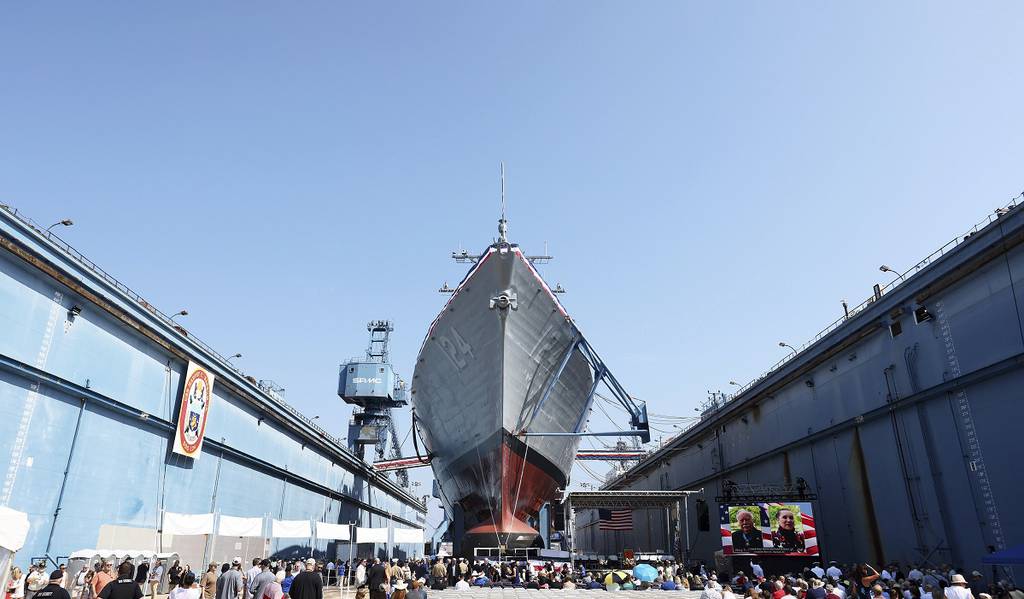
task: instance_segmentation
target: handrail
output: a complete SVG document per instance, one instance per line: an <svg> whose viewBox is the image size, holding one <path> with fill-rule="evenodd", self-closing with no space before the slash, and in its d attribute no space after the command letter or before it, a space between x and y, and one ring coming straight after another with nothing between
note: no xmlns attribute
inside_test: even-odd
<svg viewBox="0 0 1024 599"><path fill-rule="evenodd" d="M721 401L715 402L702 412L699 419L695 419L682 428L674 435L665 439L655 447L651 448L641 460L670 444L676 439L706 419L713 417L735 399L774 373L787 363L803 353L808 348L835 330L876 301L875 296L871 296L854 307L850 308L848 313L829 324L809 340L799 347L796 353L789 353L777 362ZM880 288L882 294L906 282L906 279L918 273L924 268L956 247L1024 202L1024 191L1010 199L1009 203L995 210L964 233L950 240L902 273L898 273L897 278ZM607 480L619 475L612 471Z"/></svg>
<svg viewBox="0 0 1024 599"><path fill-rule="evenodd" d="M33 220L10 205L0 204L0 210L4 211L45 238L60 250L148 311L164 324L204 350L214 357L221 366L235 372L244 379L249 380L247 374L207 344L175 322L167 315L147 301L139 294L118 280L82 254L67 242L51 231L44 228ZM276 394L271 394L257 385L265 397L271 400L274 405L283 409L325 438L342 447L347 447L347 443L329 433L308 417L282 399Z"/></svg>

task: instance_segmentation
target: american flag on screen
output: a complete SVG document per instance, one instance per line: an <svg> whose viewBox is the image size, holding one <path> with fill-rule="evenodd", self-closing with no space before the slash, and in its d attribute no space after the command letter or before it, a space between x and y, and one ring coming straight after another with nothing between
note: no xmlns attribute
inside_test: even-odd
<svg viewBox="0 0 1024 599"><path fill-rule="evenodd" d="M723 554L727 555L731 555L735 553L732 544L732 532L729 520L729 510L730 506L726 504L719 505L720 515L720 532L722 540L723 550ZM761 532L763 547L772 547L772 537L766 509L757 509L759 520L757 526ZM763 508L767 504L758 504Z"/></svg>
<svg viewBox="0 0 1024 599"><path fill-rule="evenodd" d="M604 531L628 531L633 529L632 509L598 509L599 523L599 530Z"/></svg>
<svg viewBox="0 0 1024 599"><path fill-rule="evenodd" d="M800 510L800 516L802 527L802 532L804 539L804 545L805 549L804 554L811 555L818 555L820 552L816 536L815 521L812 515L808 515L805 510ZM782 503L772 503L770 504L763 504L767 510L768 505L782 507Z"/></svg>

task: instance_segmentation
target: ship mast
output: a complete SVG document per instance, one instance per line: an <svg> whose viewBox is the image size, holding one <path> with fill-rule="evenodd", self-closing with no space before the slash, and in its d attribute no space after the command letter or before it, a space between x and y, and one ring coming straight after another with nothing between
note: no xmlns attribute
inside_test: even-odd
<svg viewBox="0 0 1024 599"><path fill-rule="evenodd" d="M505 215L505 204L504 181L504 164L502 160L500 163L500 182L501 192L500 196L501 208L501 216L498 225L498 231L499 235L498 242L502 244L507 243L507 221Z"/></svg>

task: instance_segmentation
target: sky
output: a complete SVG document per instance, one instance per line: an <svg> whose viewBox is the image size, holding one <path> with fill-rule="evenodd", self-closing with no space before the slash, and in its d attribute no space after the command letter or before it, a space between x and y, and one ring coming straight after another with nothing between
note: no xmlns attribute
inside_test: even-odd
<svg viewBox="0 0 1024 599"><path fill-rule="evenodd" d="M338 364L365 351L367 320L393 319L392 360L407 380L427 326L447 298L436 291L466 272L448 257L454 248L481 251L497 233L500 160L505 163L510 238L532 254L547 250L557 259L540 270L550 283L566 287L562 301L627 390L659 414L686 416L713 391L750 380L786 354L779 341L798 346L842 314L841 299L857 304L890 278L878 265L907 268L1024 190L1024 43L1024 4L1017 2L798 3L710 2L226 2L6 3L0 10L0 199L44 224L71 217L75 226L59 232L69 243L166 312L188 309L182 325L227 356L240 351L242 370L285 387L287 400L341 436L350 411L336 396ZM400 414L400 435L409 429L408 414ZM591 480L577 469L575 483Z"/></svg>

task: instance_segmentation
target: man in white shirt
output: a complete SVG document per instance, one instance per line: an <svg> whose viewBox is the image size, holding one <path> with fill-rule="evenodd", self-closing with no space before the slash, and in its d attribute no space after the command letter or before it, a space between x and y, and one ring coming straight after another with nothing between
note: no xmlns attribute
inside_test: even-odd
<svg viewBox="0 0 1024 599"><path fill-rule="evenodd" d="M720 592L718 583L712 580L713 581L708 581L700 595L699 599L723 599L721 592Z"/></svg>
<svg viewBox="0 0 1024 599"><path fill-rule="evenodd" d="M922 571L918 569L916 565L913 565L907 576L908 579L916 582L920 582L923 579L924 575Z"/></svg>
<svg viewBox="0 0 1024 599"><path fill-rule="evenodd" d="M366 583L367 578L366 571L366 564L365 560L361 560L355 571L355 582L357 586L361 586Z"/></svg>
<svg viewBox="0 0 1024 599"><path fill-rule="evenodd" d="M460 576L458 580L455 585L455 589L460 591L465 590L470 590L470 585L465 579Z"/></svg>
<svg viewBox="0 0 1024 599"><path fill-rule="evenodd" d="M956 574L951 577L951 584L945 589L944 594L946 599L976 599L968 588L967 582L963 575L959 574Z"/></svg>
<svg viewBox="0 0 1024 599"><path fill-rule="evenodd" d="M245 572L245 577L243 587L243 599L248 599L250 595L249 594L250 585L262 571L259 565L261 558L253 558L252 563L252 567ZM252 598L255 599L262 599L260 598Z"/></svg>
<svg viewBox="0 0 1024 599"><path fill-rule="evenodd" d="M752 560L750 560L752 573L756 579L764 578L764 573L763 569L761 565L756 563Z"/></svg>
<svg viewBox="0 0 1024 599"><path fill-rule="evenodd" d="M32 571L27 575L26 582L26 586L25 599L32 599L33 596L49 584L49 579L45 571L45 561L38 564L34 565Z"/></svg>
<svg viewBox="0 0 1024 599"><path fill-rule="evenodd" d="M825 570L822 568L820 563L815 562L810 569L813 574L819 579L823 578L825 574Z"/></svg>

